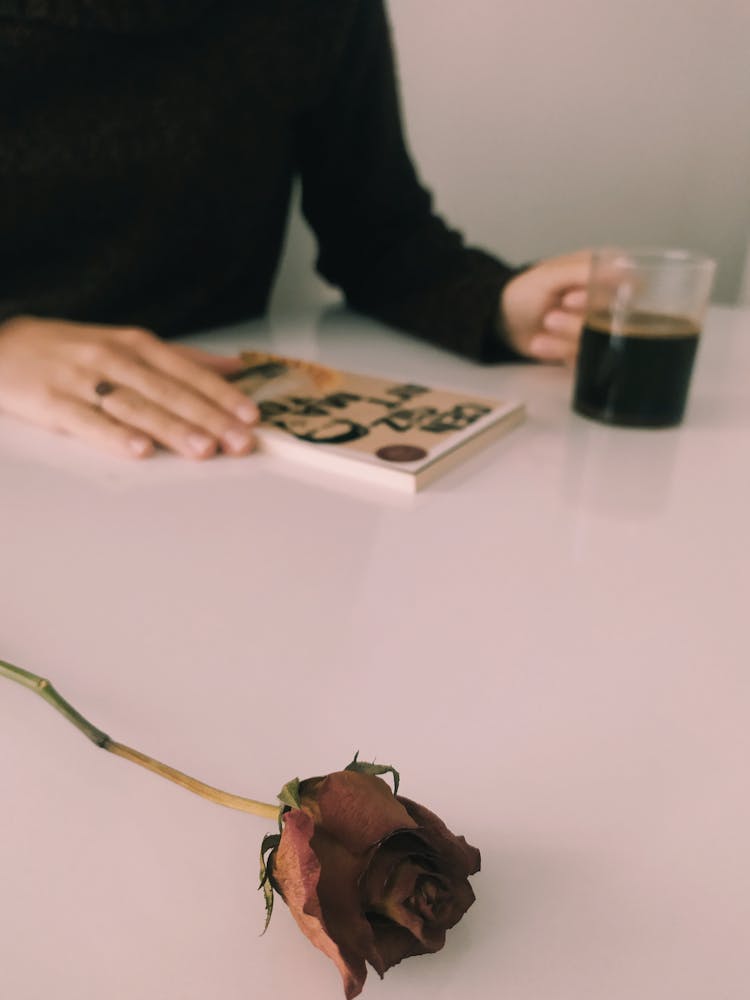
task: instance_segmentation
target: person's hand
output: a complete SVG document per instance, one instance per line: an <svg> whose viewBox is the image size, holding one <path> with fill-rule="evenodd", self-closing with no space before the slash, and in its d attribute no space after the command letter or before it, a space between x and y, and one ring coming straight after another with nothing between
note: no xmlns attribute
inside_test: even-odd
<svg viewBox="0 0 750 1000"><path fill-rule="evenodd" d="M586 289L591 263L591 254L587 250L572 254L548 259L519 274L504 287L500 302L500 330L508 344L522 355L542 361L555 362L572 362L577 354L586 302Z"/></svg>
<svg viewBox="0 0 750 1000"><path fill-rule="evenodd" d="M252 425L258 421L257 406L222 377L241 367L239 359L220 357L193 348L169 346L147 331L135 328L108 327L19 315L0 324L0 410L56 431L66 433L117 455L140 458L152 455L157 444L188 458L206 459L221 451L233 455L244 455L253 449Z"/></svg>

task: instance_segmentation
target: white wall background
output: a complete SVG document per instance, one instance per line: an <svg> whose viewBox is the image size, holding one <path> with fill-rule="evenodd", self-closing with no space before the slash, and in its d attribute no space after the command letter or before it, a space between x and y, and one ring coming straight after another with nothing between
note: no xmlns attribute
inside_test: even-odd
<svg viewBox="0 0 750 1000"><path fill-rule="evenodd" d="M611 242L685 246L713 254L720 260L714 299L728 303L750 293L750 277L745 277L750 233L750 0L390 0L389 8L398 58L407 135L422 177L435 194L438 209L472 241L517 263L581 247ZM294 309L336 297L312 276L315 244L296 213L273 303L274 309Z"/></svg>

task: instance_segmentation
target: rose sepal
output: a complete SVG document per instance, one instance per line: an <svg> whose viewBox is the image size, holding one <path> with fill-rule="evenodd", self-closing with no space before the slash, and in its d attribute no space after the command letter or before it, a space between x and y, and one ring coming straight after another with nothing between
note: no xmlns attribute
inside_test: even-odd
<svg viewBox="0 0 750 1000"><path fill-rule="evenodd" d="M358 761L359 751L356 751L353 760L346 766L344 770L353 772L378 776L388 773L392 774L393 782L393 794L397 797L400 781L400 776L398 771L391 765L387 765L377 764L373 762Z"/></svg>

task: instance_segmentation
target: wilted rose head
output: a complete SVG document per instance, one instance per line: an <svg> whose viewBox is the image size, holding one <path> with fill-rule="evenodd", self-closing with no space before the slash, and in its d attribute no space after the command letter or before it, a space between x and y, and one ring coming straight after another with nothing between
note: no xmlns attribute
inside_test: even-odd
<svg viewBox="0 0 750 1000"><path fill-rule="evenodd" d="M357 764L355 757L354 768L294 783L294 805L283 812L281 833L267 862L271 883L283 897L304 934L336 964L342 976L347 1000L360 994L366 977L366 961L380 974L407 957L437 951L444 945L446 931L457 923L475 899L466 877L480 870L480 852L450 832L439 818L421 805L394 794L386 782L371 773L360 773L370 765Z"/></svg>

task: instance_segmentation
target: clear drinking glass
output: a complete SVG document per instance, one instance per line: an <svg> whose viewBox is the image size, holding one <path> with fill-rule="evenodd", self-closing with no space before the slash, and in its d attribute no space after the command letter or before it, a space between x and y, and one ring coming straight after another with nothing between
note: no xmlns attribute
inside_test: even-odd
<svg viewBox="0 0 750 1000"><path fill-rule="evenodd" d="M573 409L580 414L606 423L640 427L664 427L679 424L683 418L694 361L715 272L715 260L686 250L604 248L594 252L586 313L575 377Z"/></svg>

